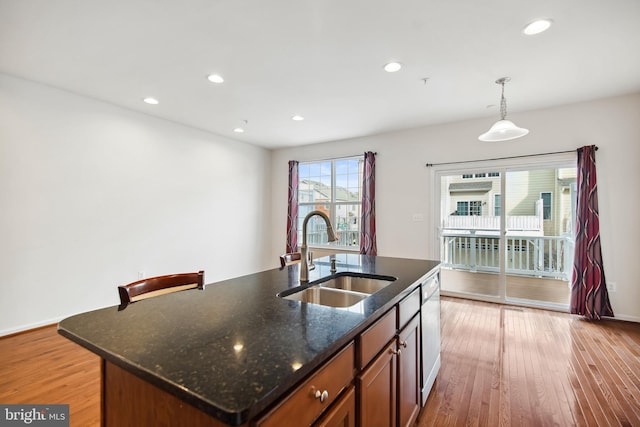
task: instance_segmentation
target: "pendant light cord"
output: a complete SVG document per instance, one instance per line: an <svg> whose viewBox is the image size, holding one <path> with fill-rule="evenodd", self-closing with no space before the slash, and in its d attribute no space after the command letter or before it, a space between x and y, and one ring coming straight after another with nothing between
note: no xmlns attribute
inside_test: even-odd
<svg viewBox="0 0 640 427"><path fill-rule="evenodd" d="M503 79L501 83L502 88L501 99L500 108L501 120L505 120L505 118L507 114L507 108L506 99L504 96L504 88L505 82Z"/></svg>

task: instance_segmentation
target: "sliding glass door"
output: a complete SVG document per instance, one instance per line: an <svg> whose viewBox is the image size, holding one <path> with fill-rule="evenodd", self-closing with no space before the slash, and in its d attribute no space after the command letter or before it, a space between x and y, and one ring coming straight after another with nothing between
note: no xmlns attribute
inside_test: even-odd
<svg viewBox="0 0 640 427"><path fill-rule="evenodd" d="M440 204L438 225L440 256L443 268L442 277L442 292L450 294L492 301L563 309L568 305L570 276L572 267L576 169L572 163L564 161L551 164L464 169L437 172L435 176L439 189Z"/></svg>
<svg viewBox="0 0 640 427"><path fill-rule="evenodd" d="M506 297L507 301L516 301L529 302L546 306L564 306L568 304L570 275L572 270L575 212L576 167L574 167L507 171L505 178L506 182L505 207L508 214L506 224L505 243Z"/></svg>
<svg viewBox="0 0 640 427"><path fill-rule="evenodd" d="M491 299L502 299L499 273L501 269L500 243L501 239L500 228L500 172L465 171L465 173L444 174L440 176L441 209L440 214L440 250L442 266L446 268L442 271L442 290L457 294L474 295Z"/></svg>

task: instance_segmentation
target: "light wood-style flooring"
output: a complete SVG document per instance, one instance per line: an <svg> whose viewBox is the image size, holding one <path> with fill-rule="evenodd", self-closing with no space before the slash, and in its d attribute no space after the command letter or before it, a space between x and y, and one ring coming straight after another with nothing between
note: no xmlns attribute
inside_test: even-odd
<svg viewBox="0 0 640 427"><path fill-rule="evenodd" d="M506 275L506 297L516 299L533 301L541 303L549 303L555 306L562 305L568 306L570 295L569 282L553 279L521 276ZM444 292L468 293L480 295L499 296L499 278L497 274L448 269L442 268L441 273L441 285Z"/></svg>
<svg viewBox="0 0 640 427"><path fill-rule="evenodd" d="M564 313L443 297L442 302L442 366L427 403L419 418L418 427L437 426L640 426L640 324L613 320L591 321Z"/></svg>
<svg viewBox="0 0 640 427"><path fill-rule="evenodd" d="M58 334L55 325L0 338L0 404L69 404L70 426L87 427L100 425L100 358L94 354Z"/></svg>
<svg viewBox="0 0 640 427"><path fill-rule="evenodd" d="M442 297L442 367L426 406L422 411L416 426L640 426L640 324L617 321L590 322L564 313L494 304L455 298ZM70 403L71 426L85 427L98 426L100 418L99 358L81 347L58 335L54 326L0 338L0 403Z"/></svg>

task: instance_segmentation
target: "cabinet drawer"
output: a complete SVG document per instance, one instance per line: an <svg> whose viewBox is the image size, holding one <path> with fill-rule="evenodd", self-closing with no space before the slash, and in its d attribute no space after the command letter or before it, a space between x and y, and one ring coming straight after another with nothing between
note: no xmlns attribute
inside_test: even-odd
<svg viewBox="0 0 640 427"><path fill-rule="evenodd" d="M354 345L351 343L324 365L294 391L283 399L283 402L268 413L257 422L255 426L264 427L279 427L287 425L294 425L309 426L335 399L340 393L344 389L351 383L354 376ZM326 397L320 398L324 393Z"/></svg>
<svg viewBox="0 0 640 427"><path fill-rule="evenodd" d="M420 307L421 297L420 287L418 287L409 295L402 300L398 305L398 330L402 329L406 325L408 321L412 319L415 314L419 312Z"/></svg>
<svg viewBox="0 0 640 427"><path fill-rule="evenodd" d="M359 349L357 357L357 364L359 370L363 369L386 345L396 334L396 308L394 307L359 336Z"/></svg>

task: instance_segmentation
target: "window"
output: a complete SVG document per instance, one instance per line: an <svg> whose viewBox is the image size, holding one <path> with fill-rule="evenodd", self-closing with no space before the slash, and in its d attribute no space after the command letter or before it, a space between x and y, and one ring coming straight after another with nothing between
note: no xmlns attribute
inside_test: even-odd
<svg viewBox="0 0 640 427"><path fill-rule="evenodd" d="M480 201L458 201L457 206L456 215L465 216L480 216L481 212L482 202Z"/></svg>
<svg viewBox="0 0 640 427"><path fill-rule="evenodd" d="M471 201L470 204L470 213L468 214L475 216L481 216L482 210L482 202L480 201Z"/></svg>
<svg viewBox="0 0 640 427"><path fill-rule="evenodd" d="M329 217L334 228L338 240L335 244L342 247L352 247L359 248L361 203L362 195L362 179L364 159L360 157L346 158L299 164L298 202L299 206L298 215L298 241L301 245L303 240L302 234L303 222L307 214L314 210L322 211ZM324 245L328 242L325 222L319 217L312 217L307 224L307 245Z"/></svg>
<svg viewBox="0 0 640 427"><path fill-rule="evenodd" d="M543 219L546 220L551 220L552 218L552 193L550 192L541 192L540 195L541 200L542 198L543 204Z"/></svg>
<svg viewBox="0 0 640 427"><path fill-rule="evenodd" d="M494 216L500 216L501 214L501 195L499 194L495 194L494 197Z"/></svg>
<svg viewBox="0 0 640 427"><path fill-rule="evenodd" d="M462 177L464 179L478 178L495 177L499 177L501 173L497 172L490 172L488 173L483 173L467 174L463 174Z"/></svg>

